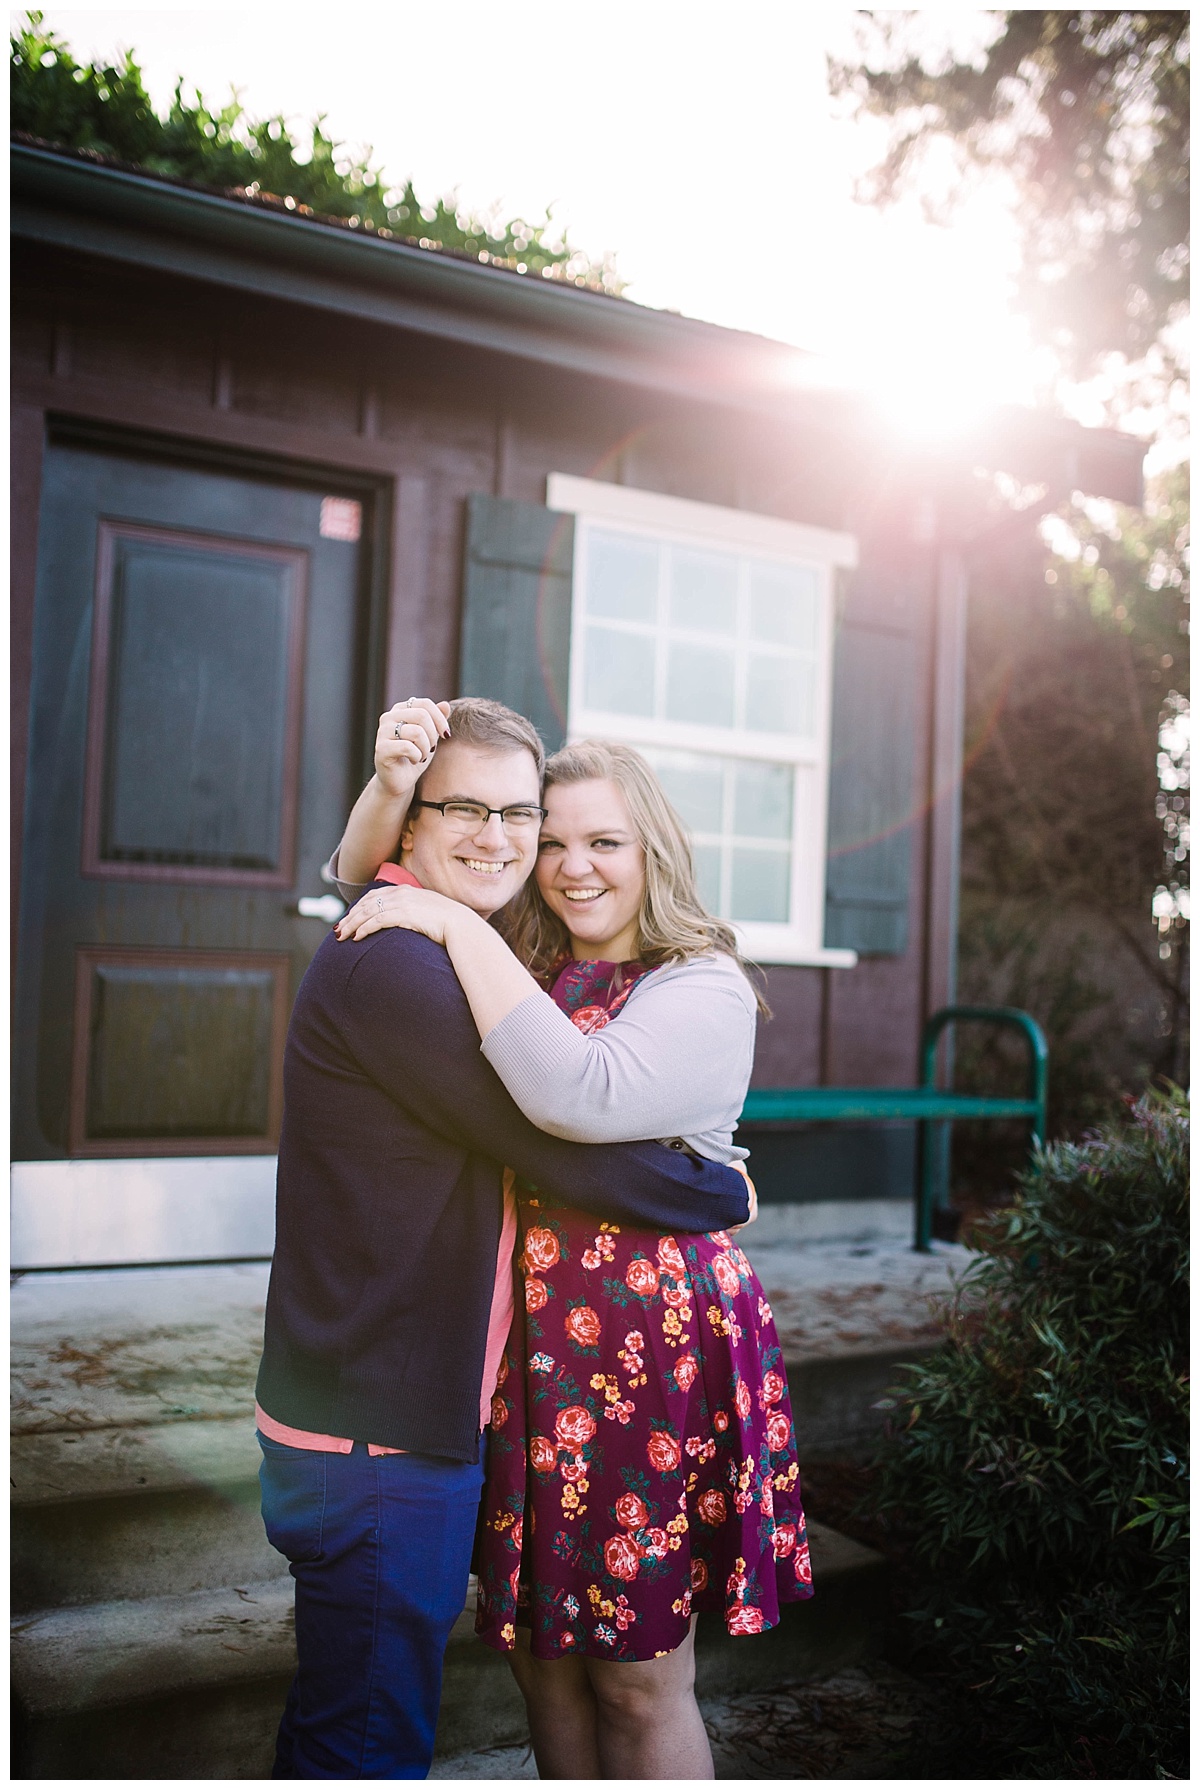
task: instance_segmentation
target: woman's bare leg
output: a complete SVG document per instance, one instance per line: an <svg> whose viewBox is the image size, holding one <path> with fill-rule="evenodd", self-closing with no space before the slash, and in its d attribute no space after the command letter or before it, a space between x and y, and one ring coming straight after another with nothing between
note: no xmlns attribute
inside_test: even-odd
<svg viewBox="0 0 1200 1790"><path fill-rule="evenodd" d="M653 1660L621 1663L588 1659L586 1664L598 1705L600 1775L607 1779L713 1779L714 1769L708 1739L694 1695L694 1645L696 1620L693 1616L687 1639L672 1653Z"/></svg>
<svg viewBox="0 0 1200 1790"><path fill-rule="evenodd" d="M593 1779L601 1776L597 1729L597 1704L584 1659L566 1657L548 1661L536 1658L530 1651L528 1630L517 1627L515 1650L508 1656L513 1673L525 1699L533 1748L540 1778Z"/></svg>

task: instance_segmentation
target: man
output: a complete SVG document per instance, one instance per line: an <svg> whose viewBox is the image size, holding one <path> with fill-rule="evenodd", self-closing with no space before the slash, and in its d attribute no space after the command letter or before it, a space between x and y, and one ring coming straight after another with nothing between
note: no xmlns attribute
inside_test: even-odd
<svg viewBox="0 0 1200 1790"><path fill-rule="evenodd" d="M675 1232L737 1225L747 1218L746 1184L738 1174L658 1145L577 1146L538 1131L519 1112L480 1052L478 1033L444 950L414 932L388 928L359 943L326 938L305 976L292 1017L285 1059L285 1112L279 1157L276 1242L258 1387L264 1519L270 1541L288 1557L296 1580L297 1671L280 1729L276 1777L425 1777L432 1754L445 1642L464 1601L482 1475L481 1442L511 1310L512 1211L502 1228L503 1164L547 1194L606 1217ZM531 724L497 704L470 700L448 706L448 736L431 738L419 753L422 802L402 835L401 869L384 865L389 880L413 880L492 915L520 890L536 858L543 756ZM431 803L473 802L487 814L466 829ZM395 801L376 781L360 801ZM395 718L395 738L420 730Z"/></svg>

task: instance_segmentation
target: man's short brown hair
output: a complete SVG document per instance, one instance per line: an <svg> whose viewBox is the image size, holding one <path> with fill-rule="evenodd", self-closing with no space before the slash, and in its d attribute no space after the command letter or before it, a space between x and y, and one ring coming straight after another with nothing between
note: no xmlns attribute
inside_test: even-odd
<svg viewBox="0 0 1200 1790"><path fill-rule="evenodd" d="M499 702L485 698L466 697L450 701L448 718L452 739L471 746L494 751L526 751L534 758L540 788L545 768L545 749L537 730L529 720ZM414 791L414 798L420 797L420 781Z"/></svg>
<svg viewBox="0 0 1200 1790"><path fill-rule="evenodd" d="M528 719L502 704L488 698L466 697L453 700L450 704L449 722L452 738L471 745L499 750L526 750L534 757L540 780L544 773L545 753L543 743L536 729Z"/></svg>

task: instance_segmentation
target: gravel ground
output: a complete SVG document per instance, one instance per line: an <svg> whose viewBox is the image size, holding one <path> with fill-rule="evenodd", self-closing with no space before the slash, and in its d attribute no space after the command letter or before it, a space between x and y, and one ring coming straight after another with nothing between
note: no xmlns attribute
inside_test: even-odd
<svg viewBox="0 0 1200 1790"><path fill-rule="evenodd" d="M927 1738L936 1726L936 1693L931 1687L879 1661L844 1671L827 1678L726 1699L702 1699L701 1708L711 1740L717 1779L909 1779L920 1777L976 1775L955 1762L943 1773L926 1753ZM514 1746L435 1761L430 1778L448 1780L537 1778L536 1768L528 1746Z"/></svg>
<svg viewBox="0 0 1200 1790"><path fill-rule="evenodd" d="M881 1779L910 1776L910 1752L932 1704L929 1690L918 1681L875 1661L868 1667L850 1668L822 1681L790 1685L701 1706L712 1743L717 1778L729 1779L826 1778Z"/></svg>

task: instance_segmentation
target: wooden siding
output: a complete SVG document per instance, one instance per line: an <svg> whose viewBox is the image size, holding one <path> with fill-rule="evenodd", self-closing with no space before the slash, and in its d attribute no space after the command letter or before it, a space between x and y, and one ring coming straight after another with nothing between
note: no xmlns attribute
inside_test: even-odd
<svg viewBox="0 0 1200 1790"><path fill-rule="evenodd" d="M876 478L834 451L834 435L705 410L689 402L304 309L18 243L13 257L13 822L19 853L41 445L48 415L154 434L207 449L254 453L389 480L393 493L385 686L370 701L452 690L458 658L466 497L480 491L543 503L548 472L575 473L859 533L894 531L913 552L914 514L902 472ZM950 885L952 842L944 825L932 830L923 804L912 856L912 922L903 958L865 960L854 970L774 968L767 993L777 1017L762 1029L755 1080L760 1085L831 1083L902 1084L914 1078L922 1006L946 987L949 938L945 893L931 906L930 890ZM933 564L922 613L914 618L925 667L917 760L930 776L946 759L944 716L934 753ZM938 701L948 701L944 662Z"/></svg>

